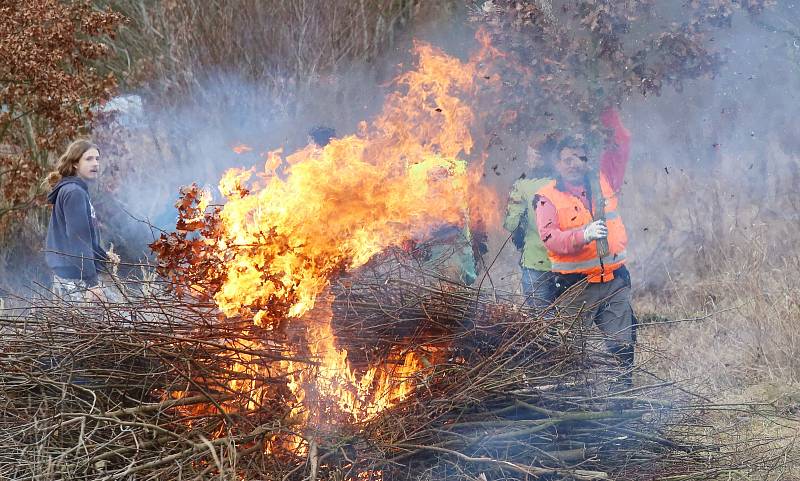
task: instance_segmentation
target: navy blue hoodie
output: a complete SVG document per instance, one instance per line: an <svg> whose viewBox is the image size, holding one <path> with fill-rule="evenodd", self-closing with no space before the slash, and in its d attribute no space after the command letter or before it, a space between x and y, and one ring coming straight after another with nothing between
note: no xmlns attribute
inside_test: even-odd
<svg viewBox="0 0 800 481"><path fill-rule="evenodd" d="M53 209L47 232L45 260L54 273L60 277L71 279L82 279L90 287L98 285L98 273L102 268L103 262L108 261L108 255L100 246L99 233L96 226L94 209L91 203L87 185L84 180L76 176L69 176L61 179L48 196L48 203L53 204Z"/></svg>

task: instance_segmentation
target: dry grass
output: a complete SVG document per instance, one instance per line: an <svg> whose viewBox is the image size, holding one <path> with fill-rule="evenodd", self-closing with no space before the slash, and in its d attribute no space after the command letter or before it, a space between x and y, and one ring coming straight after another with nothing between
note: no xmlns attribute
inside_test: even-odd
<svg viewBox="0 0 800 481"><path fill-rule="evenodd" d="M670 173L670 179L643 168L635 171L629 184L634 187L625 201L638 207L626 216L638 260L633 264L638 282L637 310L644 319L669 321L643 330L644 339L650 339L673 360L667 368L674 376L701 379L709 392L721 392L767 381L800 382L800 337L797 332L797 322L800 317L800 283L796 273L800 267L800 250L796 245L796 220L800 215L792 189L793 176L782 178L778 184L751 190L742 178L717 178L712 181L699 170ZM771 155L772 168L790 172L796 157ZM738 173L747 159L725 159L728 169ZM772 190L773 199L768 202L761 198L764 189ZM653 199L674 199L675 203L665 204ZM732 202L734 195L743 199ZM656 182L645 182L647 176Z"/></svg>
<svg viewBox="0 0 800 481"><path fill-rule="evenodd" d="M721 403L764 405L777 414L791 418L778 420L744 412L717 413L710 418L712 430L722 430L723 425L740 446L764 445L788 456L797 456L800 425L797 416L800 411L800 338L798 331L800 287L794 274L800 266L796 255L778 256L783 265L774 265L769 259L776 252L786 252L774 246L770 248L756 239L749 239L738 247L716 253L717 266L703 281L683 282L676 279L669 284L666 295L639 299L637 309L651 324L640 330L640 342L647 352L658 352L659 356L641 355L641 365L668 378L685 380L698 392ZM743 479L799 479L800 473L796 466L784 472L760 472Z"/></svg>
<svg viewBox="0 0 800 481"><path fill-rule="evenodd" d="M720 403L764 405L777 414L791 417L778 421L745 412L718 413L710 418L712 430L724 430L741 446L768 446L787 456L796 455L800 422L796 419L800 408L800 281L796 274L800 266L800 250L795 243L798 210L793 189L794 176L741 178L751 158L725 159L720 161L729 171L711 180L702 169L666 172L650 164L634 172L626 202L638 206L626 218L641 262L634 264L639 284L634 306L644 324L638 333L641 346L640 366L670 379L684 380L691 389ZM765 170L792 174L799 159L775 146L764 155ZM759 472L746 477L723 477L715 479L798 479L800 475L796 467L782 472ZM647 179L648 189L634 187ZM666 204L657 199L673 199L676 203Z"/></svg>
<svg viewBox="0 0 800 481"><path fill-rule="evenodd" d="M452 8L453 0L426 2L415 0L382 1L378 0L337 0L321 4L310 0L288 1L273 0L267 1L241 0L231 2L186 0L159 2L104 0L95 3L109 6L125 15L130 21L114 44L118 54L117 63L110 66L130 84L144 83L147 94L154 96L161 102L190 102L193 97L204 97L204 80L220 74L234 73L243 80L259 83L268 91L284 92L289 86L314 84L321 76L346 67L352 60L374 60L411 23L419 19L428 19Z"/></svg>

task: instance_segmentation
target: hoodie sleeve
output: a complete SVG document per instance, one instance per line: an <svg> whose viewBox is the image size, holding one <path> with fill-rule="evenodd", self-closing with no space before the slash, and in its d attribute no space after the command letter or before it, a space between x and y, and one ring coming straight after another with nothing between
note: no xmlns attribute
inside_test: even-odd
<svg viewBox="0 0 800 481"><path fill-rule="evenodd" d="M90 288L98 284L98 275L94 261L95 253L92 244L91 227L89 219L90 214L87 210L87 199L85 193L76 189L63 193L63 209L65 221L66 235L69 240L69 252L64 253L73 256L73 261L80 270L83 279Z"/></svg>

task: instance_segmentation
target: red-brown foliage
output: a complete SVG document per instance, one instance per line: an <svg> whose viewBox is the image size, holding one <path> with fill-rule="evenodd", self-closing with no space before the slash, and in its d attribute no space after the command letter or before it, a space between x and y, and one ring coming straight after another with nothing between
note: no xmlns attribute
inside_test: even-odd
<svg viewBox="0 0 800 481"><path fill-rule="evenodd" d="M3 60L0 64L0 143L7 146L0 154L0 234L8 223L8 214L31 206L40 192L39 183L50 159L66 142L86 132L93 117L93 109L112 97L117 82L113 76L101 74L95 63L112 53L102 40L103 36L113 36L122 18L116 13L94 10L89 1L63 2L56 0L39 0L31 3L12 0L0 0L0 56Z"/></svg>
<svg viewBox="0 0 800 481"><path fill-rule="evenodd" d="M680 91L687 80L714 75L723 59L714 46L712 35L715 28L728 27L736 10L744 10L753 16L773 4L771 0L694 0L686 4L648 0L613 1L607 0L562 1L558 0L497 0L483 3L471 13L471 20L486 27L494 44L510 53L501 76L507 85L505 104L515 106L515 125L524 130L541 132L569 126L596 129L592 124L604 107L622 102L631 95L659 95L666 85Z"/></svg>

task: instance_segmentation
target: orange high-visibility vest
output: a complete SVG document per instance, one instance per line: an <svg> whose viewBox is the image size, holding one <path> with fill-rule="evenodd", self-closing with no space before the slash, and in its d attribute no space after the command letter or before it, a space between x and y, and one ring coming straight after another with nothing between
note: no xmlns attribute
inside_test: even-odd
<svg viewBox="0 0 800 481"><path fill-rule="evenodd" d="M595 240L586 245L579 251L572 254L558 254L548 250L553 272L569 274L585 274L590 282L607 282L613 279L613 271L625 264L627 237L625 228L617 210L618 198L605 176L600 174L600 185L605 201L606 222L608 230L609 256L599 259ZM564 231L581 228L593 221L592 214L578 197L561 191L556 188L556 182L552 181L540 189L537 194L547 198L556 208L559 228Z"/></svg>

